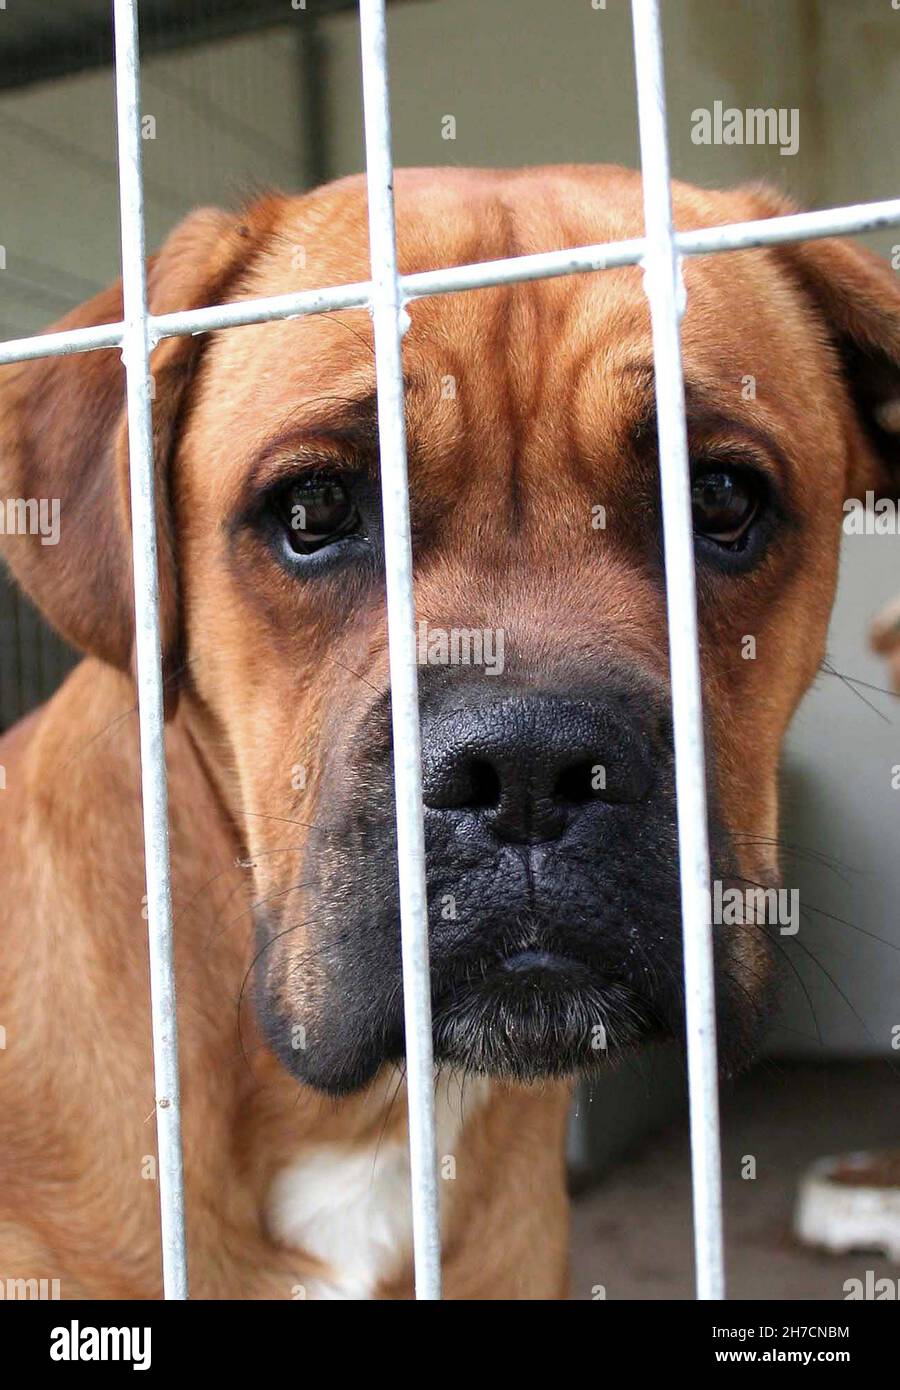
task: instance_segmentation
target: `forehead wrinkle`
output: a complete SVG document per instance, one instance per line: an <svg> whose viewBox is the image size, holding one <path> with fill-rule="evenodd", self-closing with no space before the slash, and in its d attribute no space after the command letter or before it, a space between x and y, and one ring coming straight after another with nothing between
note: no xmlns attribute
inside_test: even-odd
<svg viewBox="0 0 900 1390"><path fill-rule="evenodd" d="M503 364L502 385L497 393L498 410L502 412L508 444L509 465L506 485L509 501L509 516L514 528L519 523L522 508L521 471L526 416L535 414L534 407L540 392L541 357L530 349L537 338L537 321L536 302L529 283L505 286L497 295L494 336L498 350L495 360ZM501 195L495 204L503 255L513 257L522 254L522 244L519 238L515 211Z"/></svg>
<svg viewBox="0 0 900 1390"><path fill-rule="evenodd" d="M645 381L639 374L623 371L620 361L621 349L616 341L607 339L599 344L593 343L585 347L577 360L572 374L570 431L572 440L571 449L573 459L584 465L605 455L623 451L630 441L636 422L642 419L653 402L652 377L651 373L649 402Z"/></svg>
<svg viewBox="0 0 900 1390"><path fill-rule="evenodd" d="M416 467L411 469L411 484L419 483L449 499L471 498L489 487L491 507L503 507L519 447L520 409L512 364L515 353L514 297L507 286L488 288L411 302L412 328L404 342L404 352L412 363L417 386L408 403L408 427L411 461L415 457ZM455 387L452 397L442 394L442 381L449 376Z"/></svg>
<svg viewBox="0 0 900 1390"><path fill-rule="evenodd" d="M709 434L735 432L780 462L786 462L785 450L777 420L769 421L767 413L760 409L757 402L745 402L745 410L738 412L723 401L722 388L685 370L684 379L685 406L688 428ZM624 364L621 370L624 375L633 379L638 390L637 407L632 424L634 438L657 438L657 412L653 363L634 361Z"/></svg>
<svg viewBox="0 0 900 1390"><path fill-rule="evenodd" d="M281 437L323 437L358 448L371 447L377 445L377 393L373 387L354 394L344 395L338 391L330 392L301 401L288 412L275 436L267 447L275 447Z"/></svg>
<svg viewBox="0 0 900 1390"><path fill-rule="evenodd" d="M413 331L408 340L409 349L414 351L416 338L438 348L448 357L456 356L453 349L467 342L465 382L461 380L456 405L460 426L453 431L460 447L477 450L479 468L468 470L470 487L477 473L484 476L489 462L494 506L507 494L511 518L516 519L521 511L521 468L528 435L540 426L553 354L545 349L548 342L559 340L568 311L567 296L555 293L553 284L525 282L412 303ZM471 244L469 260L519 255L533 249L534 229L523 223L523 209L508 202L502 194L485 201L478 222L465 225ZM541 343L545 350L534 350Z"/></svg>
<svg viewBox="0 0 900 1390"><path fill-rule="evenodd" d="M584 276L565 277L546 283L558 302L558 336L554 342L555 354L548 353L547 389L554 397L570 402L566 422L566 436L576 453L592 452L620 434L619 424L630 403L622 395L635 389L622 379L617 363L628 354L644 350L650 339L649 315L639 278L632 266L621 269ZM638 401L635 395L632 408L637 408Z"/></svg>
<svg viewBox="0 0 900 1390"><path fill-rule="evenodd" d="M345 394L338 389L300 400L286 412L276 430L267 434L257 445L257 450L269 454L297 442L312 442L318 439L362 451L372 452L378 449L378 400L376 387L367 380L358 384L358 389L354 392L350 382ZM422 394L422 383L413 373L404 373L403 386L408 413Z"/></svg>

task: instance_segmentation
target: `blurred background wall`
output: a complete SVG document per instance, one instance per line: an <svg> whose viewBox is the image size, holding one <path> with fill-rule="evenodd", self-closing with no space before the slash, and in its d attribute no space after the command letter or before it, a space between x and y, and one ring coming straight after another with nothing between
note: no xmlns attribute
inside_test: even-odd
<svg viewBox="0 0 900 1390"><path fill-rule="evenodd" d="M829 648L829 666L799 711L788 745L783 778L787 881L799 888L805 917L797 940L785 939L791 979L771 1048L780 1054L854 1055L891 1052L891 1030L900 1020L900 855L896 854L899 792L891 789L891 767L900 761L897 702L877 690L885 675L865 647L869 616L900 587L900 538L848 538ZM676 175L709 187L764 177L812 208L900 194L900 12L885 0L665 0L664 18L673 165ZM363 167L357 23L353 7L337 3L142 0L143 110L152 120L144 146L149 244L154 246L188 209L204 201L231 204L270 183L293 191ZM617 0L405 0L391 5L389 24L396 163L514 165L561 161L638 162L629 5ZM4 338L29 333L58 317L118 275L118 233L109 20L104 0L56 0L52 7L10 1L0 12L0 239L6 259L0 274L0 331ZM73 658L5 583L0 592L0 727L48 695ZM726 106L798 108L800 140L796 156L765 147L692 144L691 112L718 101ZM889 254L898 233L871 238L874 248ZM456 139L442 138L447 115L456 117Z"/></svg>

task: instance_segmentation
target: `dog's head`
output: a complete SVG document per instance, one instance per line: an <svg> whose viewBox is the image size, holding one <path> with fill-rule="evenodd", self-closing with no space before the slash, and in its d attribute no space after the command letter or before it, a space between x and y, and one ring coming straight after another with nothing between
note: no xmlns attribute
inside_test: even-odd
<svg viewBox="0 0 900 1390"><path fill-rule="evenodd" d="M521 1078L575 1071L653 1031L680 1032L683 1014L673 758L650 326L640 269L630 268L416 300L404 343L436 1056L460 1066ZM298 1078L337 1094L360 1086L404 1050L389 690L372 330L366 312L350 311L163 342L154 355L160 549L169 709L189 721L255 866L258 1006L272 1044ZM821 660L836 572L844 498L884 486L898 449L885 408L900 392L900 295L889 268L850 244L823 242L690 260L684 345L715 881L727 895L777 883L777 771L783 732ZM66 637L126 669L132 652L120 356L100 352L6 369L1 422L5 495L62 498L60 545L15 537L6 543L12 567ZM561 168L520 172L408 171L397 174L398 255L404 273L641 234L639 178L620 169ZM266 197L238 217L205 211L188 218L151 265L149 284L153 312L368 278L365 184L355 177L298 198ZM779 925L726 913L714 929L723 1056L733 1066L751 1047L770 976L767 935ZM790 210L760 189L719 195L676 186L675 211L681 228L753 218ZM69 318L66 327L121 317L117 288Z"/></svg>

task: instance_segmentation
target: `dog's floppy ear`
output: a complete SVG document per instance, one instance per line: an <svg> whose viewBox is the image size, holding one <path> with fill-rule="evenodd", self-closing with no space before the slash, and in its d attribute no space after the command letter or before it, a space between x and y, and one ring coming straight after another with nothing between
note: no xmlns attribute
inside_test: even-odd
<svg viewBox="0 0 900 1390"><path fill-rule="evenodd" d="M861 497L866 490L896 495L900 486L900 275L883 259L853 240L829 238L782 245L776 252L819 311L825 329L838 352L856 416L854 435L850 442L853 456L847 494ZM764 216L784 215L798 211L794 205L768 188L754 190L764 206Z"/></svg>
<svg viewBox="0 0 900 1390"><path fill-rule="evenodd" d="M133 643L133 587L131 571L125 376L119 348L66 355L0 367L0 497L21 500L19 515L26 516L28 502L45 503L44 517L52 516L58 502L58 534L35 534L36 529L2 537L3 554L14 574L50 622L70 642L120 668L130 669ZM233 296L242 270L271 221L271 200L263 200L240 218L215 209L199 209L185 219L148 264L148 298L151 314L223 303ZM174 537L170 518L168 465L188 387L208 335L163 339L151 356L163 653L169 679L180 664L178 600ZM119 321L124 316L120 282L54 324L55 331Z"/></svg>

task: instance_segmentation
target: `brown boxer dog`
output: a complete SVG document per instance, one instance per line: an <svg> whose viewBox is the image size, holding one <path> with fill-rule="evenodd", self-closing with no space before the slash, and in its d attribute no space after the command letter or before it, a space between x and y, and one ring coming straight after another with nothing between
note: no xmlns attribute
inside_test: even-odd
<svg viewBox="0 0 900 1390"><path fill-rule="evenodd" d="M673 768L650 328L640 269L630 268L417 300L404 343L417 612L446 1295L455 1298L551 1298L566 1292L567 1224L563 1148L570 1079L654 1035L680 1035L683 1015ZM366 312L345 312L162 342L153 362L190 1270L193 1295L206 1298L409 1297L412 1285L388 671L372 331ZM158 1298L160 1273L135 703L122 364L115 350L6 367L0 376L3 497L60 500L60 536L6 535L7 561L52 624L88 655L48 705L4 738L0 1099L0 1277L59 1279L62 1296ZM826 241L689 260L684 338L715 879L732 889L777 883L778 763L784 729L823 656L845 497L888 486L898 444L886 425L900 388L900 292L889 268L852 244ZM410 170L397 174L399 258L404 273L640 235L643 223L639 176L616 168L560 167L520 171ZM148 272L154 313L368 278L365 183L352 177L301 197L265 196L238 216L200 210L175 230ZM772 978L766 924L715 926L722 1063L729 1072L751 1056ZM674 187L680 228L774 215L791 209L768 191L706 192ZM121 318L117 287L66 318L64 329Z"/></svg>

